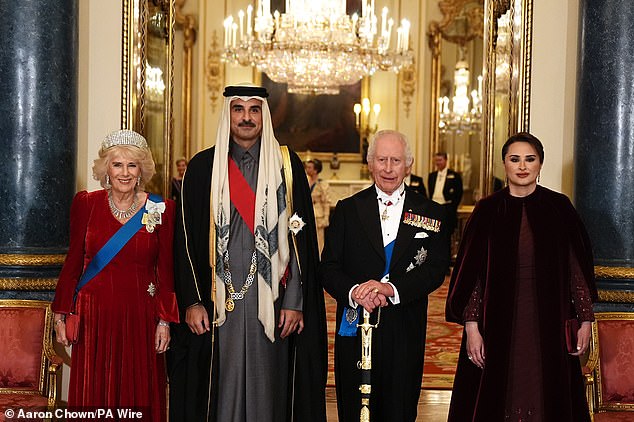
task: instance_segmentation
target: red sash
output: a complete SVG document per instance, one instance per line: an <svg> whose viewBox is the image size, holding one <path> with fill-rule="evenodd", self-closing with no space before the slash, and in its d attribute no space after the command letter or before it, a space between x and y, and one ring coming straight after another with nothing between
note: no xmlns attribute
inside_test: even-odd
<svg viewBox="0 0 634 422"><path fill-rule="evenodd" d="M246 180L232 157L229 157L228 175L229 179L230 198L236 209L250 230L253 235L254 233L255 207L255 194Z"/></svg>

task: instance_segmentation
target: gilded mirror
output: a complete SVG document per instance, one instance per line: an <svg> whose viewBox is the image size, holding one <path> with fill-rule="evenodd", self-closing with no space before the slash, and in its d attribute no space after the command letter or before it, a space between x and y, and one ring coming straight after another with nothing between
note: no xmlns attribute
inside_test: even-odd
<svg viewBox="0 0 634 422"><path fill-rule="evenodd" d="M174 4L173 0L123 0L122 65L122 104L121 127L138 131L146 137L156 165L156 175L146 185L146 190L167 196L170 179L170 164L172 160L172 122L173 48Z"/></svg>
<svg viewBox="0 0 634 422"><path fill-rule="evenodd" d="M469 205L503 185L504 173L500 156L501 146L511 134L528 129L530 82L530 61L532 29L532 0L439 0L438 7L443 16L441 20L430 22L428 32L429 45L432 52L432 64L430 144L430 160L436 151L446 151L450 158L450 166L462 172L465 189L462 205ZM455 111L454 97L469 98L469 106ZM465 75L464 69L469 71L459 90L460 72Z"/></svg>
<svg viewBox="0 0 634 422"><path fill-rule="evenodd" d="M484 0L446 0L438 2L438 7L443 15L442 21L431 21L429 25L428 38L432 54L432 87L430 100L432 105L430 144L430 160L436 152L446 152L448 156L448 166L461 173L464 190L462 205L473 205L478 194L482 137L483 56Z"/></svg>
<svg viewBox="0 0 634 422"><path fill-rule="evenodd" d="M501 147L511 134L529 130L530 92L530 75L532 32L532 0L493 0L486 3L485 31L484 40L487 47L484 74L487 95L485 96L483 107L484 120L483 132L484 140L482 153L483 159L481 178L482 191L484 195L490 194L498 187L503 185L505 175L501 157Z"/></svg>

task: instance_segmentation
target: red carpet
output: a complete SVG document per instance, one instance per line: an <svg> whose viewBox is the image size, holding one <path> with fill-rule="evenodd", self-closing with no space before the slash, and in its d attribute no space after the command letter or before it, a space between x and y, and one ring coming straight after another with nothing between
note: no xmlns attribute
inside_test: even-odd
<svg viewBox="0 0 634 422"><path fill-rule="evenodd" d="M462 332L462 327L456 324L446 323L444 316L445 303L448 289L449 280L447 277L444 284L429 297L429 302L427 328L427 338L423 382L422 389L452 389L453 379L457 361ZM329 353L329 367L327 385L334 386L334 346L336 302L325 292L328 327Z"/></svg>

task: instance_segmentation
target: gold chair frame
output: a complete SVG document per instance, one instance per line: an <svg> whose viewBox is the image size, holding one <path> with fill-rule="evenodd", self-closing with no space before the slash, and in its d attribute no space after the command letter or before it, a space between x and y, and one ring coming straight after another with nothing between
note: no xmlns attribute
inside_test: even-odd
<svg viewBox="0 0 634 422"><path fill-rule="evenodd" d="M599 321L620 320L630 320L634 325L634 313L622 312L604 312L595 314L595 320L592 324L592 333L587 361L585 365L586 393L592 420L594 420L594 413L613 412L634 412L634 403L607 403L603 401L602 380L603 374L601 373L600 356L600 344L598 330L598 325Z"/></svg>
<svg viewBox="0 0 634 422"><path fill-rule="evenodd" d="M58 377L61 379L62 358L57 355L53 349L52 337L53 323L53 313L50 307L50 302L37 300L26 300L0 299L0 308L41 308L45 309L45 315L40 372L40 377L38 381L38 390L30 390L11 388L0 388L0 394L42 395L43 397L47 397L47 410L53 411L58 404L57 392L58 382Z"/></svg>

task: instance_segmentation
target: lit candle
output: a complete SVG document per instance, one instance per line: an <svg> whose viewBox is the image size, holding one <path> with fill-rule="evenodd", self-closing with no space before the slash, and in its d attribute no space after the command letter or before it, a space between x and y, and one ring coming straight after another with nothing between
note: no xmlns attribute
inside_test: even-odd
<svg viewBox="0 0 634 422"><path fill-rule="evenodd" d="M444 96L443 99L443 112L444 114L448 114L449 112L449 98L446 96Z"/></svg>
<svg viewBox="0 0 634 422"><path fill-rule="evenodd" d="M391 32L393 27L394 21L391 17L388 21L387 35L386 48L390 49L389 48L391 40Z"/></svg>
<svg viewBox="0 0 634 422"><path fill-rule="evenodd" d="M252 32L252 17L253 7L250 5L248 5L247 10L247 35L250 36L251 36Z"/></svg>
<svg viewBox="0 0 634 422"><path fill-rule="evenodd" d="M352 26L351 31L353 35L357 35L356 34L357 23L359 18L356 12L352 16Z"/></svg>
<svg viewBox="0 0 634 422"><path fill-rule="evenodd" d="M362 13L361 17L364 18L367 16L367 0L360 0L362 1L361 6L362 4Z"/></svg>
<svg viewBox="0 0 634 422"><path fill-rule="evenodd" d="M233 23L232 26L232 37L231 44L232 48L235 48L236 46L236 37L238 26L236 23Z"/></svg>
<svg viewBox="0 0 634 422"><path fill-rule="evenodd" d="M409 39L410 23L408 20L404 19L402 20L403 36L403 51L407 51L409 48Z"/></svg>
<svg viewBox="0 0 634 422"><path fill-rule="evenodd" d="M225 46L226 48L230 46L231 44L231 29L233 22L233 18L234 17L230 16L225 19L224 23L225 33Z"/></svg>
<svg viewBox="0 0 634 422"><path fill-rule="evenodd" d="M477 77L478 83L478 97L481 98L482 98L482 84L483 78L481 75Z"/></svg>
<svg viewBox="0 0 634 422"><path fill-rule="evenodd" d="M375 124L378 125L378 117L380 113L381 109L381 108L380 104L376 103L377 104L374 104L373 108L375 119Z"/></svg>
<svg viewBox="0 0 634 422"><path fill-rule="evenodd" d="M238 13L239 19L240 39L241 42L243 42L244 36L244 11L242 10L241 9Z"/></svg>
<svg viewBox="0 0 634 422"><path fill-rule="evenodd" d="M266 18L267 17L271 15L270 10L270 0L264 0L264 7L263 14Z"/></svg>
<svg viewBox="0 0 634 422"><path fill-rule="evenodd" d="M386 23L388 11L388 9L389 8L385 7L382 9L381 24L381 36L385 37L386 27Z"/></svg>
<svg viewBox="0 0 634 422"><path fill-rule="evenodd" d="M355 114L355 118L356 126L358 129L360 126L360 115L362 107L361 104L357 103L355 104L354 105L353 110Z"/></svg>
<svg viewBox="0 0 634 422"><path fill-rule="evenodd" d="M397 29L397 41L396 52L398 53L402 52L402 28L400 27L398 28Z"/></svg>
<svg viewBox="0 0 634 422"><path fill-rule="evenodd" d="M370 104L370 100L367 98L363 98L362 101L362 105L364 113L367 119L371 110Z"/></svg>

